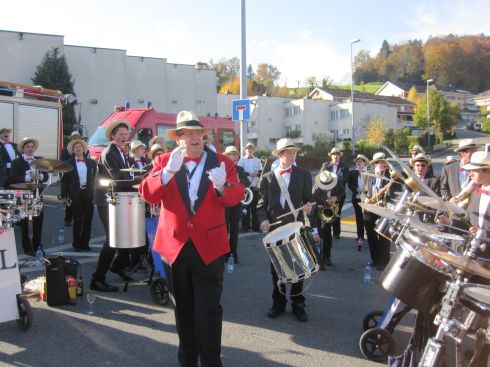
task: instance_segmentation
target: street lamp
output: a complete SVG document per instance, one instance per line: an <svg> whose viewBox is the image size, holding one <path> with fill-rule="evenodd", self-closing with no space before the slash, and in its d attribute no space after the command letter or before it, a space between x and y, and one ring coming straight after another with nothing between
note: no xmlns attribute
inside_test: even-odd
<svg viewBox="0 0 490 367"><path fill-rule="evenodd" d="M431 151L431 139L430 120L430 104L429 89L429 85L431 82L432 84L434 80L432 79L428 79L426 82L427 88L426 86L427 102L427 114L428 134L428 149L430 153Z"/></svg>
<svg viewBox="0 0 490 367"><path fill-rule="evenodd" d="M355 39L350 41L350 47L351 69L351 133L352 153L353 157L355 154L355 144L354 125L354 102L353 81L353 54L352 50L353 48L353 44L356 43L361 42L359 38Z"/></svg>

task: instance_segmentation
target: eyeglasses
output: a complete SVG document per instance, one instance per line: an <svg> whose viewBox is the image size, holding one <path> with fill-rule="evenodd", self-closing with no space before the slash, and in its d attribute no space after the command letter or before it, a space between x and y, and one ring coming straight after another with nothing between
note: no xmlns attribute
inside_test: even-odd
<svg viewBox="0 0 490 367"><path fill-rule="evenodd" d="M428 165L424 164L417 164L414 166L419 167L425 167Z"/></svg>

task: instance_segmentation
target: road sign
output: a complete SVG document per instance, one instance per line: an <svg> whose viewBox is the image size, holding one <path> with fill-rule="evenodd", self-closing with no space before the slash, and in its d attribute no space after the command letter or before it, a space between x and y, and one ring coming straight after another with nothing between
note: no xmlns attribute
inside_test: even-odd
<svg viewBox="0 0 490 367"><path fill-rule="evenodd" d="M243 99L241 100L233 100L232 103L232 121L249 120L250 118L250 100L248 99Z"/></svg>

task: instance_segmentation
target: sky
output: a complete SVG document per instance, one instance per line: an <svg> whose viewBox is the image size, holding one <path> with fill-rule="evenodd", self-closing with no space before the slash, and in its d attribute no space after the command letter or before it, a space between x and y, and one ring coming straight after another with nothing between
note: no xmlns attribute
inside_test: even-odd
<svg viewBox="0 0 490 367"><path fill-rule="evenodd" d="M293 87L304 85L306 77L315 76L320 80L327 75L337 83L350 83L350 42L360 37L361 42L353 44L353 55L360 50L368 50L374 57L385 39L391 44L403 43L411 39L419 39L424 42L430 37L443 35L490 34L490 29L488 0L342 0L281 0L246 0L247 52L246 61L255 69L258 63L269 63L278 68L281 73L279 84ZM46 0L32 0L12 1L2 1L0 16L0 30L63 35L65 44L128 50L127 55L164 58L171 63L190 64L241 56L240 26L240 0L210 0L206 1L184 0L173 1L163 0L73 0L65 2Z"/></svg>

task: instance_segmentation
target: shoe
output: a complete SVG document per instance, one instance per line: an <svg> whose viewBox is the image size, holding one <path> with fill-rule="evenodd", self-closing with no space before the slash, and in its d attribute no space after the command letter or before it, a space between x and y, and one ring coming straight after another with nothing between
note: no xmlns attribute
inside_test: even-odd
<svg viewBox="0 0 490 367"><path fill-rule="evenodd" d="M326 271L326 268L324 264L320 264L319 267L320 270L322 271Z"/></svg>
<svg viewBox="0 0 490 367"><path fill-rule="evenodd" d="M276 318L280 315L285 312L285 307L278 307L274 306L269 310L268 315L268 317L272 319Z"/></svg>
<svg viewBox="0 0 490 367"><path fill-rule="evenodd" d="M128 275L123 269L117 269L111 268L110 270L111 272L116 274L123 279L123 280L128 282L133 280L133 278Z"/></svg>
<svg viewBox="0 0 490 367"><path fill-rule="evenodd" d="M358 252L362 251L363 243L363 239L358 239L357 242L357 251L360 251Z"/></svg>
<svg viewBox="0 0 490 367"><path fill-rule="evenodd" d="M98 281L92 280L90 284L90 289L93 290L104 292L116 292L118 291L118 287L110 285L104 281Z"/></svg>
<svg viewBox="0 0 490 367"><path fill-rule="evenodd" d="M333 266L333 265L330 259L325 259L324 261L324 265L329 266Z"/></svg>
<svg viewBox="0 0 490 367"><path fill-rule="evenodd" d="M305 311L304 306L293 306L293 310L292 311L298 321L303 322L307 322L308 320L308 316L306 312Z"/></svg>

